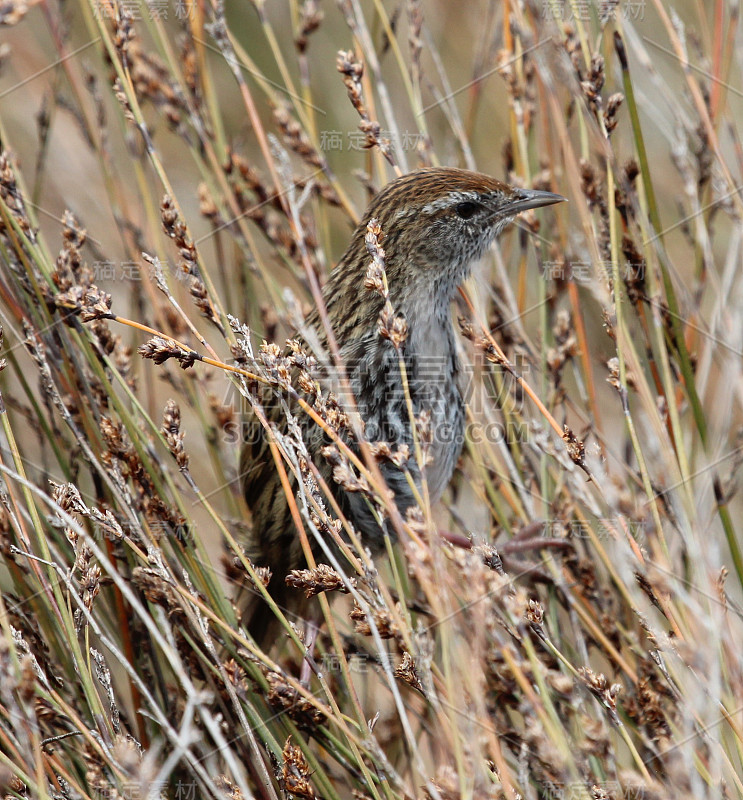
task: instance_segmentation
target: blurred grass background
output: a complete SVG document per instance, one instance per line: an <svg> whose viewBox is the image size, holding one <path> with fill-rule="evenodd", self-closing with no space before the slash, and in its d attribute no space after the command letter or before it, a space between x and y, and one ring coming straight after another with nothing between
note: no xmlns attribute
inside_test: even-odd
<svg viewBox="0 0 743 800"><path fill-rule="evenodd" d="M3 330L0 570L0 786L7 797L364 797L693 798L742 796L741 556L738 489L741 454L741 89L738 5L732 2L471 2L205 3L11 2L0 8L0 314ZM322 280L341 253L372 192L403 171L432 163L474 168L510 182L561 192L570 202L520 221L483 262L455 304L473 377L468 444L442 507L411 519L390 563L338 565L350 595L328 608L309 689L297 681L304 650L295 633L264 654L245 636L231 598L258 577L238 546L249 519L239 492L237 465L241 420L271 374L258 349L263 338L282 344L311 300L309 273ZM493 548L524 532L563 542L501 565ZM354 109L338 68L338 51L363 68L360 100ZM440 527L471 537L472 551L448 547L435 534ZM147 341L161 365L136 353ZM306 518L312 532L330 521Z"/></svg>

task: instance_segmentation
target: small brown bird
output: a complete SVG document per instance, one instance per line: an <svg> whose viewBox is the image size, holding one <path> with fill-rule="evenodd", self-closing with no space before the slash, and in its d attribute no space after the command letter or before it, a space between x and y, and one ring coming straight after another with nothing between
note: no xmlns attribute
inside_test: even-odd
<svg viewBox="0 0 743 800"><path fill-rule="evenodd" d="M385 301L379 293L364 289L365 276L371 260L365 241L369 221L377 219L382 232L389 299L396 315L404 317L408 329L401 350L414 415L429 411L432 436L425 476L431 502L438 500L452 476L464 439L465 404L457 381L460 374L450 310L453 294L504 227L520 212L566 200L551 192L515 188L485 175L453 168L433 168L414 171L391 182L376 195L353 234L350 244L323 288L323 298L363 425L367 442L388 441L393 449L414 445L397 349L391 341L380 334L378 321ZM291 614L306 615L309 609L303 593L284 584L287 572L307 566L262 425L255 418L249 423L240 463L241 484L253 520L246 551L256 566L270 566L273 576L267 588L279 606ZM364 545L377 553L383 546L383 532L362 495L346 492L332 480L332 468L319 451L329 441L310 420L303 429L304 441L345 515L361 535ZM403 471L392 464L383 462L379 467L402 515L417 501ZM275 618L261 599L253 597L247 610L248 629L264 647ZM324 347L328 341L315 311L307 321ZM419 485L421 476L411 457L409 470Z"/></svg>

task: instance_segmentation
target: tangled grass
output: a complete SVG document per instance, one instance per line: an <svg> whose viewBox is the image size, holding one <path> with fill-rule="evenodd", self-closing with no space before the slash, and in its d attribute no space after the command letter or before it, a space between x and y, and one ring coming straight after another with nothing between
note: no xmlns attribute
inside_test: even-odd
<svg viewBox="0 0 743 800"><path fill-rule="evenodd" d="M741 555L737 477L741 458L741 155L737 4L651 3L365 1L242 4L9 1L0 14L4 37L0 78L0 313L3 327L0 546L0 784L5 797L72 798L558 798L713 798L742 796ZM309 687L298 680L305 653L300 620L288 620L277 646L263 653L243 631L234 601L237 591L263 591L266 571L246 558L240 544L249 523L236 472L244 419L267 385L281 403L302 353L285 349L369 197L393 175L437 162L475 168L517 184L560 190L571 202L505 234L456 302L469 378L466 448L444 503L409 515L387 557L371 559L360 544L291 579L320 602L327 620L313 655ZM329 540L348 527L316 484L295 432L274 432L278 468L299 478L295 508L307 535ZM391 501L368 469L336 450L340 479L356 483L385 514ZM302 408L334 438L341 412L322 392ZM502 561L498 546L537 536L552 544ZM472 546L455 548L436 535L441 528ZM403 458L374 442L372 458Z"/></svg>

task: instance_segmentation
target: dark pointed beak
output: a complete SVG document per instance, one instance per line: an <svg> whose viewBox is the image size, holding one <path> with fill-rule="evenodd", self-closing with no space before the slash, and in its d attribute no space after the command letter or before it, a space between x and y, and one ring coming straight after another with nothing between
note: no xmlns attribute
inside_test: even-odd
<svg viewBox="0 0 743 800"><path fill-rule="evenodd" d="M519 189L515 189L510 204L509 213L519 213L527 210L557 203L567 201L567 198L555 193L537 190Z"/></svg>

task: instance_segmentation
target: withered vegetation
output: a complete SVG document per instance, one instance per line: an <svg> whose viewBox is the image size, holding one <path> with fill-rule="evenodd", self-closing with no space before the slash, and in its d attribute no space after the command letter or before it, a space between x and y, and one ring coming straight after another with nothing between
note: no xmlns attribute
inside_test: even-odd
<svg viewBox="0 0 743 800"><path fill-rule="evenodd" d="M65 4L10 1L0 9L0 314L3 334L0 385L0 795L9 798L427 798L714 798L743 796L742 553L740 545L742 212L737 4L596 3L422 2L159 3L88 0ZM418 415L416 451L384 441L348 448L363 433L319 376L333 354L316 352L302 324L370 195L398 173L441 162L480 170L517 185L560 191L570 204L525 216L484 260L456 301L468 399L467 444L443 503L397 513L375 465L424 466L434 436L429 414ZM271 570L247 557L242 545L250 525L236 465L249 413L262 423L304 540L330 543L324 560L285 578L325 613L318 641L273 603L280 633L269 653L258 649L240 624L238 595L266 592ZM386 553L372 557L335 502L301 435L306 419L323 429L333 480L363 497L398 535ZM402 352L409 329L386 295L383 230L368 229L369 268L357 291L382 295L378 332ZM282 404L289 424L272 427L266 403Z"/></svg>

